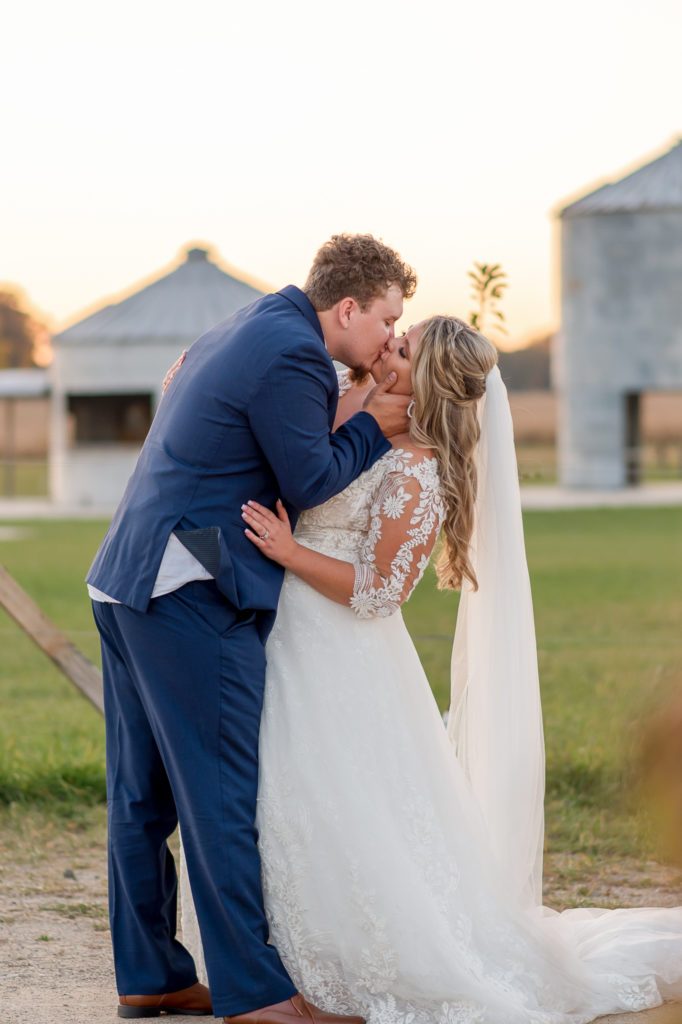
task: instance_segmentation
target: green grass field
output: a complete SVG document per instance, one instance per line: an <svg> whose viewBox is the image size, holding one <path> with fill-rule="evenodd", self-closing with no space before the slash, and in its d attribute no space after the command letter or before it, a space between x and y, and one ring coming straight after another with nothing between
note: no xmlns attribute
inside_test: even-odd
<svg viewBox="0 0 682 1024"><path fill-rule="evenodd" d="M650 852L650 841L632 800L632 758L643 720L682 682L682 509L665 508L528 513L525 517L528 554L534 596L546 733L548 776L547 829L549 847L598 857L603 854L642 855ZM73 818L104 799L104 740L102 719L7 617L0 613L0 806L6 821L25 811ZM0 560L50 616L91 659L98 662L98 644L82 579L106 526L100 522L48 522L16 523L17 537L0 541ZM431 569L404 611L441 709L448 705L450 654L458 595L437 591ZM2 524L1 537L11 524Z"/></svg>
<svg viewBox="0 0 682 1024"><path fill-rule="evenodd" d="M557 448L554 442L540 442L522 441L516 443L516 450L520 481L525 484L557 485L558 480ZM641 450L641 477L644 482L679 481L682 476L681 456L682 445L677 441L662 444L645 443Z"/></svg>
<svg viewBox="0 0 682 1024"><path fill-rule="evenodd" d="M43 459L35 459L14 461L0 460L0 495L4 497L42 497L48 495L48 462Z"/></svg>

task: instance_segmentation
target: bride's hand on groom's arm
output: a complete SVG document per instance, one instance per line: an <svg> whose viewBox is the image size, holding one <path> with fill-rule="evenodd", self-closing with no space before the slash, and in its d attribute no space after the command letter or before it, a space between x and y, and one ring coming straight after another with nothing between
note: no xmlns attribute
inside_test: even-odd
<svg viewBox="0 0 682 1024"><path fill-rule="evenodd" d="M288 515L280 498L276 504L277 515L253 500L242 506L242 516L248 527L245 531L247 538L267 557L286 567L291 565L298 544L293 537Z"/></svg>
<svg viewBox="0 0 682 1024"><path fill-rule="evenodd" d="M171 367L170 367L165 376L162 385L162 394L164 394L175 376L180 367L183 363L187 355L187 350L186 348Z"/></svg>

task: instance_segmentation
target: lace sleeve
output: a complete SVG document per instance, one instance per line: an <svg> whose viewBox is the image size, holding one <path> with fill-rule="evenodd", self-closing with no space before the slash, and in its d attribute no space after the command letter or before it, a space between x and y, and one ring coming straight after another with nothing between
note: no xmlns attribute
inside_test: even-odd
<svg viewBox="0 0 682 1024"><path fill-rule="evenodd" d="M352 382L350 378L350 371L347 367L339 368L337 363L336 370L339 393L339 397L342 397L352 386Z"/></svg>
<svg viewBox="0 0 682 1024"><path fill-rule="evenodd" d="M406 601L421 578L426 567L444 517L444 505L440 494L435 459L431 457L412 464L412 452L395 452L395 466L383 479L372 504L370 530L362 548L354 560L355 570L355 583L350 605L357 616L363 618L392 615Z"/></svg>

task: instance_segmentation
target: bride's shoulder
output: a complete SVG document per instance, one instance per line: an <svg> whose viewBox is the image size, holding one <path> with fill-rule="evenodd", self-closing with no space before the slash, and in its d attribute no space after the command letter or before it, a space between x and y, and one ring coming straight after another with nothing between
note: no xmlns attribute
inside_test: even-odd
<svg viewBox="0 0 682 1024"><path fill-rule="evenodd" d="M403 481L407 478L414 478L422 489L438 491L439 487L438 465L434 452L430 449L424 448L417 445L405 434L391 438L392 447L379 461L384 463L384 470L388 478Z"/></svg>
<svg viewBox="0 0 682 1024"><path fill-rule="evenodd" d="M435 463L436 457L432 449L417 446L411 439L408 433L397 435L391 438L391 451L397 455L401 455L408 460L411 465L415 465L433 460Z"/></svg>
<svg viewBox="0 0 682 1024"><path fill-rule="evenodd" d="M351 372L348 368L335 365L337 380L339 391L339 397L341 397L349 391L353 386L353 381L351 377Z"/></svg>

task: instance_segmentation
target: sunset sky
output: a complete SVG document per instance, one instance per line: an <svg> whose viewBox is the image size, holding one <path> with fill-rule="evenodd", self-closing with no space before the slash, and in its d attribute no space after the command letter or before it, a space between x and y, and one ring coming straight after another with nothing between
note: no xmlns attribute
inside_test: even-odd
<svg viewBox="0 0 682 1024"><path fill-rule="evenodd" d="M21 286L32 304L60 326L77 319L83 310L168 267L189 241L209 242L223 262L275 287L303 282L316 247L335 231L369 231L395 246L420 274L418 296L406 307L405 324L433 312L470 313L466 272L474 260L503 263L511 284L504 305L511 344L519 344L558 324L554 213L562 202L670 148L682 132L679 43L682 36L681 0L529 0L480 2L371 0L264 2L120 0L110 6L79 0L22 1L3 14L3 57L0 69L4 145L0 171L0 282Z"/></svg>

